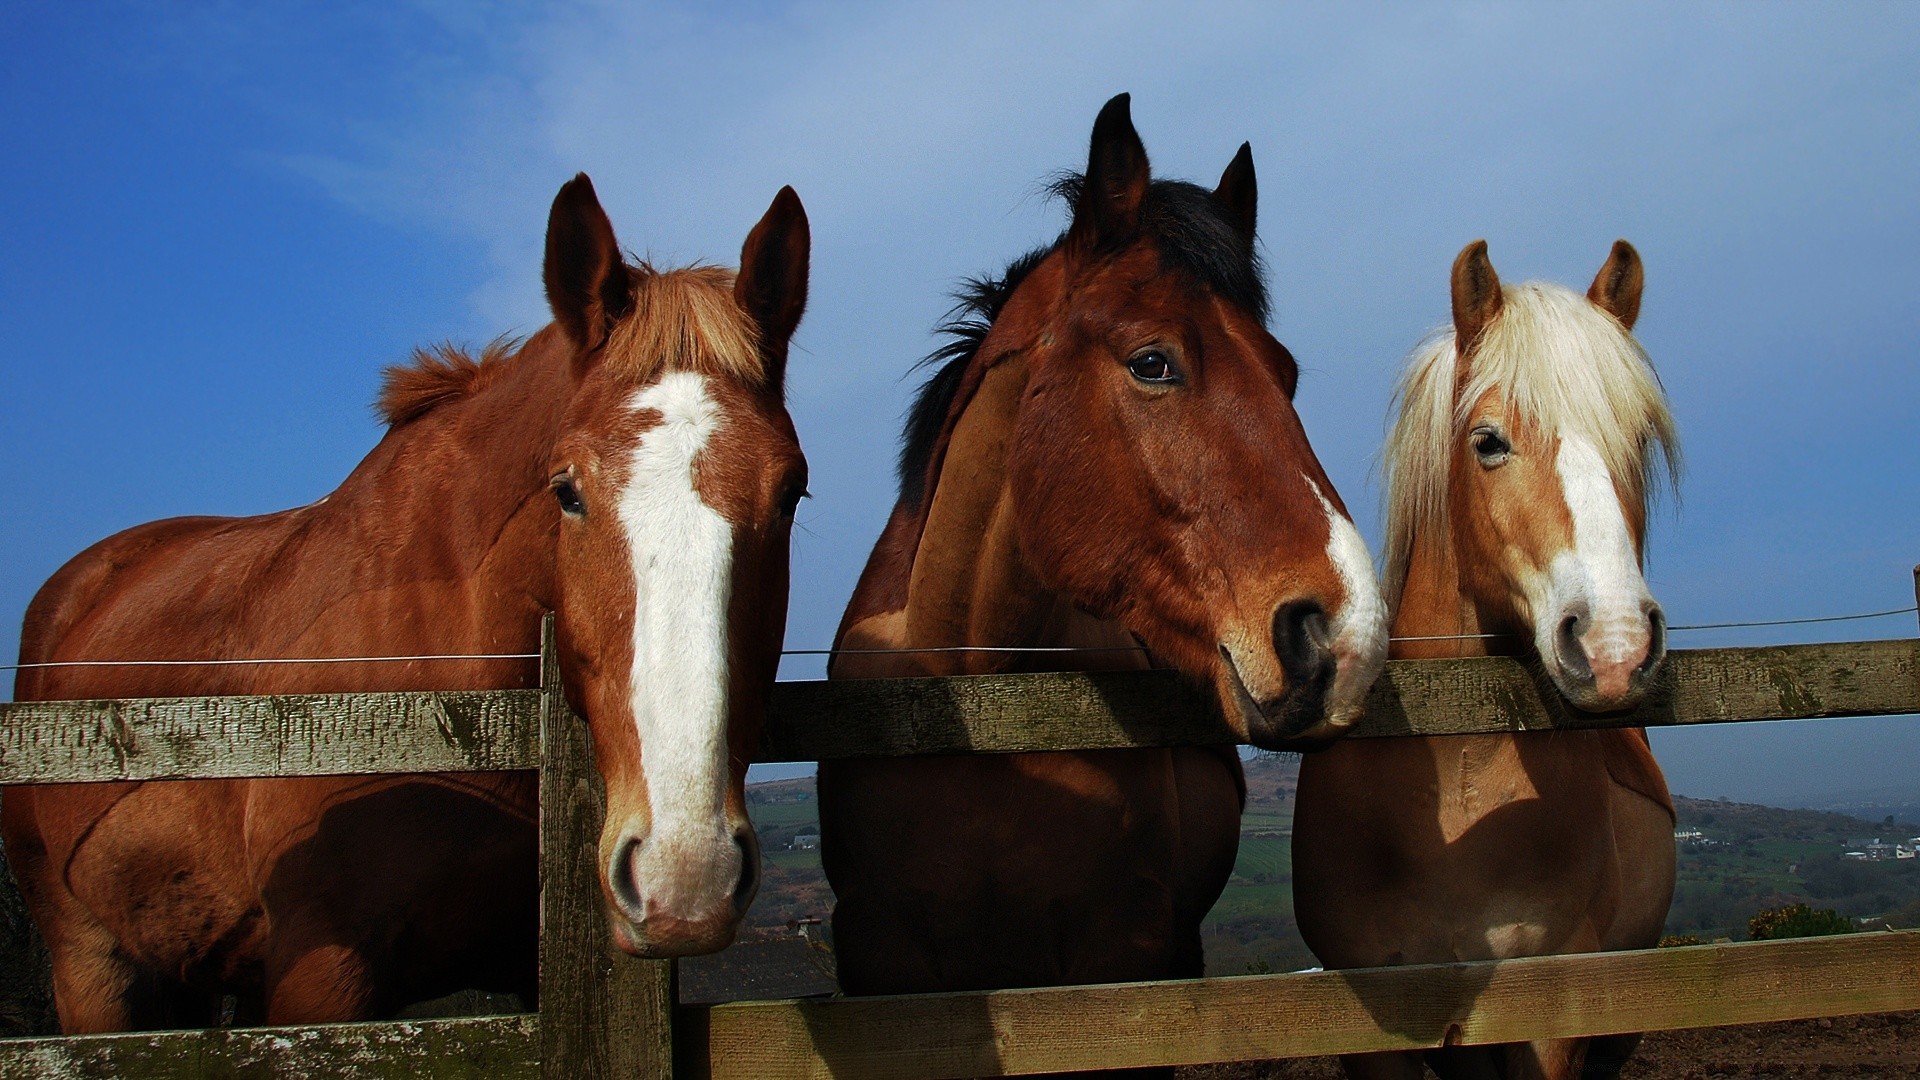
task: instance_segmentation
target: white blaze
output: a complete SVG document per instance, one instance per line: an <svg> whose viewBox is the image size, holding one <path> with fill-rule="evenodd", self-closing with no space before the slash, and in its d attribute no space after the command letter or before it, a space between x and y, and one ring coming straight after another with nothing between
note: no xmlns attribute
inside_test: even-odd
<svg viewBox="0 0 1920 1080"><path fill-rule="evenodd" d="M1533 616L1537 647L1543 657L1556 655L1555 642L1559 622L1583 601L1590 617L1579 638L1591 665L1637 663L1645 657L1651 635L1648 613L1653 604L1611 474L1596 447L1582 436L1562 433L1556 466L1572 522L1573 548L1555 555L1546 574L1546 597L1538 598Z"/></svg>
<svg viewBox="0 0 1920 1080"><path fill-rule="evenodd" d="M1337 671L1326 700L1327 722L1343 729L1360 719L1367 693L1384 666L1388 648L1387 612L1375 576L1371 555L1352 521L1331 504L1315 483L1308 481L1328 518L1329 536L1327 551L1346 592L1345 602L1331 616L1332 649L1337 661Z"/></svg>
<svg viewBox="0 0 1920 1080"><path fill-rule="evenodd" d="M724 418L699 374L674 371L633 397L631 408L661 415L631 452L628 484L618 500L617 514L630 546L636 593L630 703L639 738L651 822L634 858L634 878L647 912L682 918L710 918L729 901L741 870L741 856L726 822L728 639L733 529L727 520L702 500L695 486L695 462Z"/></svg>

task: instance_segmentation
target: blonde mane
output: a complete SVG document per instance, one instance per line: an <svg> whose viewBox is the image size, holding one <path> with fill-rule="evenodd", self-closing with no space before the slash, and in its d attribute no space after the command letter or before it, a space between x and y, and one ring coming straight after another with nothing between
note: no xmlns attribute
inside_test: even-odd
<svg viewBox="0 0 1920 1080"><path fill-rule="evenodd" d="M1384 448L1386 543L1383 583L1390 604L1397 605L1416 543L1443 544L1448 534L1448 485L1453 450L1471 420L1470 410L1489 390L1499 390L1520 414L1544 431L1577 433L1592 443L1629 499L1645 504L1664 472L1676 491L1680 464L1675 424L1658 377L1639 342L1612 317L1579 293L1549 282L1531 282L1502 288L1502 310L1480 335L1464 387L1456 397L1457 341L1452 326L1437 330L1416 347L1394 396L1398 415ZM1656 452L1666 468L1655 469Z"/></svg>
<svg viewBox="0 0 1920 1080"><path fill-rule="evenodd" d="M609 334L601 359L624 378L645 382L669 371L686 371L731 378L758 388L769 378L755 322L741 310L733 295L734 271L704 264L662 271L643 262L629 272L633 285L633 306ZM451 343L415 350L410 364L388 367L375 408L391 427L408 423L447 403L471 397L488 387L518 353L519 340L504 336L487 345L478 359Z"/></svg>

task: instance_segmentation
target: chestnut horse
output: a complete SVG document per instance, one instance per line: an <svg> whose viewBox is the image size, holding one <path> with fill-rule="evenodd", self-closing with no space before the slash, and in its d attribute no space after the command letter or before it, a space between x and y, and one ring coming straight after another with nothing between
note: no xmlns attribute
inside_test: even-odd
<svg viewBox="0 0 1920 1080"><path fill-rule="evenodd" d="M1256 192L1251 153L1243 145L1215 190L1154 178L1122 94L1098 115L1086 174L1060 183L1074 218L1057 243L1015 261L999 279L975 282L910 416L900 465L901 495L840 625L831 678L1148 667L1157 658L1209 687L1239 737L1267 747L1334 738L1354 722L1385 654L1384 609L1360 538L1310 448L1292 402L1298 373L1292 355L1266 330L1267 296L1254 245ZM842 987L856 995L1198 976L1203 968L1199 926L1232 871L1244 788L1235 751L1224 746L823 763L818 776L824 865L838 898L833 923ZM874 655L860 650L1038 646L1100 649L1062 655L969 651Z"/></svg>
<svg viewBox="0 0 1920 1080"><path fill-rule="evenodd" d="M1481 241L1463 250L1452 272L1453 327L1418 351L1399 391L1399 416L1387 447L1387 576L1397 659L1513 654L1538 659L1557 692L1575 709L1627 709L1641 698L1665 656L1664 620L1640 570L1648 501L1661 457L1677 479L1674 427L1658 378L1631 332L1640 304L1644 271L1632 246L1618 241L1585 297L1547 282L1502 288ZM1672 801L1642 729L1348 741L1302 760L1292 860L1296 911L1304 940L1329 968L1460 961L1651 947L1660 937L1675 878ZM1638 1038L1585 1040L1448 1050L1428 1057L1442 1077L1574 1077L1613 1075ZM1420 1054L1350 1057L1346 1071L1353 1077L1418 1077Z"/></svg>
<svg viewBox="0 0 1920 1080"><path fill-rule="evenodd" d="M496 344L478 362L447 348L390 371L379 403L390 430L336 492L307 507L253 518L181 518L144 525L104 540L65 565L33 599L23 633L23 663L537 652L542 611L556 612L560 662L571 703L587 720L609 797L600 871L614 938L639 956L682 955L726 946L756 888L759 852L744 806L744 764L761 728L785 626L790 519L806 473L781 390L787 345L804 307L810 235L798 197L784 189L746 240L740 271L628 266L585 175L561 188L548 227L544 281L555 319L515 353ZM243 1018L279 1024L364 1019L465 986L535 993L537 902L537 776L525 772L63 785L10 789L3 804L6 848L52 956L61 1027L86 1032L209 1022L211 994L238 994ZM520 660L209 667L41 667L22 672L15 692L23 699L489 688L535 682L535 664Z"/></svg>

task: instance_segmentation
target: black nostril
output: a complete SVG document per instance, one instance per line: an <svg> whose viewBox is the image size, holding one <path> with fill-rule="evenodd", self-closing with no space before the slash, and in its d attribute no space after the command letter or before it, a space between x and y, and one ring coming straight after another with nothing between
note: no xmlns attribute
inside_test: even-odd
<svg viewBox="0 0 1920 1080"><path fill-rule="evenodd" d="M641 901L633 867L635 850L640 842L635 838L628 838L619 844L608 870L608 885L613 901L622 912L637 920L641 912Z"/></svg>
<svg viewBox="0 0 1920 1080"><path fill-rule="evenodd" d="M1643 674L1653 670L1663 659L1667 648L1666 643L1667 631L1663 611L1656 605L1648 613L1650 637L1646 658L1635 672Z"/></svg>
<svg viewBox="0 0 1920 1080"><path fill-rule="evenodd" d="M741 854L741 865L740 876L732 897L733 905L736 915L744 915L757 892L760 870L757 838L750 828L734 832L734 841Z"/></svg>
<svg viewBox="0 0 1920 1080"><path fill-rule="evenodd" d="M1329 679L1335 666L1327 618L1321 606L1316 601L1302 600L1283 605L1275 612L1273 633L1275 650L1289 682L1295 685L1305 685Z"/></svg>

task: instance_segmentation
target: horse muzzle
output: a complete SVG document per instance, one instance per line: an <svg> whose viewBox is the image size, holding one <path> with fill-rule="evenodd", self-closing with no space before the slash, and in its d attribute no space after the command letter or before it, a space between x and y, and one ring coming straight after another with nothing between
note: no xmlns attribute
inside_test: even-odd
<svg viewBox="0 0 1920 1080"><path fill-rule="evenodd" d="M1284 689L1277 695L1258 699L1248 688L1233 652L1224 644L1219 647L1224 674L1225 691L1220 698L1229 723L1251 745L1270 750L1318 750L1338 734L1329 729L1326 702L1327 691L1336 673L1331 654L1299 675L1289 669Z"/></svg>
<svg viewBox="0 0 1920 1080"><path fill-rule="evenodd" d="M731 944L758 888L760 859L757 839L749 825L735 828L725 842L690 843L682 836L623 836L604 872L604 888L609 904L609 917L614 941L624 952L647 958L689 956L719 951Z"/></svg>
<svg viewBox="0 0 1920 1080"><path fill-rule="evenodd" d="M1649 600L1641 618L1596 620L1584 603L1575 603L1560 615L1550 646L1540 651L1550 658L1547 667L1552 680L1569 703L1582 711L1603 712L1631 709L1642 700L1658 674L1666 654L1666 630L1663 611Z"/></svg>

